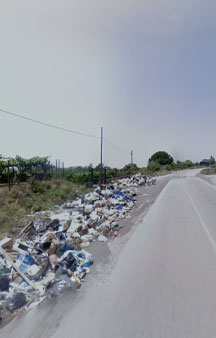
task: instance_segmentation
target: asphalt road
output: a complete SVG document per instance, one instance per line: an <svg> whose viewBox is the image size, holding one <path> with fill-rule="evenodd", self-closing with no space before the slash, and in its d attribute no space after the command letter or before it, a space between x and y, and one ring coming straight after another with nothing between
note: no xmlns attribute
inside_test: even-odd
<svg viewBox="0 0 216 338"><path fill-rule="evenodd" d="M114 268L110 273L105 282L91 287L82 297L66 297L61 305L52 303L39 307L25 315L18 321L12 322L0 331L1 337L44 338L70 337L75 338L81 337L96 338L182 338L216 338L216 188L208 183L195 176L198 171L186 171L169 182L150 209L144 219L138 226L124 247L119 256Z"/></svg>

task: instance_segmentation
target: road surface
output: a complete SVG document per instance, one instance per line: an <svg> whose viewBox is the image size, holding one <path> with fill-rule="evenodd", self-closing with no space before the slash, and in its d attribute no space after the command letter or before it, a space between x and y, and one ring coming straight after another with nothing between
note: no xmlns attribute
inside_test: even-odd
<svg viewBox="0 0 216 338"><path fill-rule="evenodd" d="M124 247L119 256L117 262L104 283L93 286L82 296L73 298L68 296L56 304L51 302L36 308L22 317L19 321L12 322L0 331L1 337L44 338L70 337L75 338L116 338L211 338L216 337L216 188L205 181L195 176L198 171L187 171L181 174L176 174L175 178L168 183Z"/></svg>

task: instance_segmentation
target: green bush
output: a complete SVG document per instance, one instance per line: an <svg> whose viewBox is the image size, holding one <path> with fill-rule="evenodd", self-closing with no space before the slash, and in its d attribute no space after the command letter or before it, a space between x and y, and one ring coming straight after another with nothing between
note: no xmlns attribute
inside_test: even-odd
<svg viewBox="0 0 216 338"><path fill-rule="evenodd" d="M44 184L41 182L33 178L32 178L29 183L30 183L30 185L32 193L43 193L47 190L45 184Z"/></svg>
<svg viewBox="0 0 216 338"><path fill-rule="evenodd" d="M155 162L156 163L152 163L147 167L147 171L150 172L154 173L155 172L160 170L161 169L161 165L159 163Z"/></svg>
<svg viewBox="0 0 216 338"><path fill-rule="evenodd" d="M165 166L165 169L169 171L171 171L176 170L176 166L175 163L171 163L171 164Z"/></svg>

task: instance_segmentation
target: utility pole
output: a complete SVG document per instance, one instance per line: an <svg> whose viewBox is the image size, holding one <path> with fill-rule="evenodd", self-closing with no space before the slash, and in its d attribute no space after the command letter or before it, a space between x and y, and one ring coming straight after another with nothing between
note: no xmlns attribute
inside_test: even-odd
<svg viewBox="0 0 216 338"><path fill-rule="evenodd" d="M100 170L100 178L99 183L102 184L102 173L103 159L103 127L101 127L101 155Z"/></svg>
<svg viewBox="0 0 216 338"><path fill-rule="evenodd" d="M131 175L133 175L133 150L131 150Z"/></svg>

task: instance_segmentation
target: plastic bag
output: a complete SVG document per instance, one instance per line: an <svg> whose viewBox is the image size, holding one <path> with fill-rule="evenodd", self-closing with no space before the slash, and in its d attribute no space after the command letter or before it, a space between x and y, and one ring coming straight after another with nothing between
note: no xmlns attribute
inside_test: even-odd
<svg viewBox="0 0 216 338"><path fill-rule="evenodd" d="M57 272L56 273L56 278L53 280L51 282L48 287L48 293L49 297L59 296L60 294L73 286L73 284L69 276L68 275L66 266L65 266L61 263L59 263Z"/></svg>
<svg viewBox="0 0 216 338"><path fill-rule="evenodd" d="M8 276L6 276L0 275L0 291L9 291L9 280Z"/></svg>
<svg viewBox="0 0 216 338"><path fill-rule="evenodd" d="M6 306L9 311L12 312L17 309L21 308L22 307L27 303L26 297L24 293L21 292L14 295L14 296L9 298L7 301Z"/></svg>
<svg viewBox="0 0 216 338"><path fill-rule="evenodd" d="M57 257L61 257L64 253L65 252L68 250L74 250L74 245L70 242L65 241L61 241L58 246L56 250L56 253Z"/></svg>
<svg viewBox="0 0 216 338"><path fill-rule="evenodd" d="M63 263L64 261L68 269L72 270L70 271L75 271L76 269L76 260L72 253L71 252L64 258Z"/></svg>

